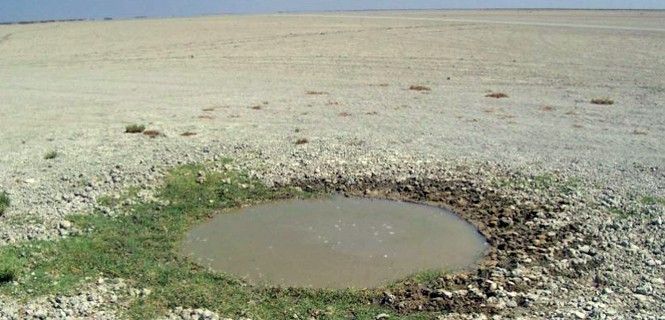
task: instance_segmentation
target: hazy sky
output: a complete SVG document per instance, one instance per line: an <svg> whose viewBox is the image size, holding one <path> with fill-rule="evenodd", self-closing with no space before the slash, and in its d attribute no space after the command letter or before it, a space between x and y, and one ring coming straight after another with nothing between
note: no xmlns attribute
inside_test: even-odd
<svg viewBox="0 0 665 320"><path fill-rule="evenodd" d="M255 13L285 11L313 11L336 10L444 8L509 8L513 7L528 8L621 8L640 9L644 8L665 9L665 0L470 0L413 0L409 1L393 0L232 0L71 0L0 0L0 21L37 20L44 19L113 17L118 18L140 16L184 16L221 13Z"/></svg>

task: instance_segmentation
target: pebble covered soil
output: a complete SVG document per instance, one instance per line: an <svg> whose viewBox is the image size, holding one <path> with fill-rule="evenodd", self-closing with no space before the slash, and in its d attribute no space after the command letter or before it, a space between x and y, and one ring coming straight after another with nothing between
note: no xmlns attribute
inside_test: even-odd
<svg viewBox="0 0 665 320"><path fill-rule="evenodd" d="M664 12L526 11L421 11L300 15L230 16L153 20L62 23L0 26L0 189L8 200L0 204L0 248L41 241L61 241L81 234L69 217L79 214L124 215L122 208L99 200L152 201L168 169L189 163L206 163L214 170L240 170L272 187L296 186L301 189L416 202L449 208L476 226L488 240L490 251L476 269L464 273L400 282L373 295L370 302L382 308L373 318L391 319L416 315L438 319L665 319L665 117ZM20 299L0 295L0 319L118 319L132 301L155 294L151 288L136 287L125 279L102 275L85 280L73 292ZM253 315L231 314L190 306L173 306L164 319L249 319ZM326 311L288 315L293 319L327 319ZM125 132L130 124L145 125L143 132ZM594 104L595 98L614 103ZM130 191L135 199L123 200Z"/></svg>

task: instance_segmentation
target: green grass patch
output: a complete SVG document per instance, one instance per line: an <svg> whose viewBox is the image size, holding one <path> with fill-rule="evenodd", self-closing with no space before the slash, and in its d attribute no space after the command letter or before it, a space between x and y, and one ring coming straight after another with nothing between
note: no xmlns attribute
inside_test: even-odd
<svg viewBox="0 0 665 320"><path fill-rule="evenodd" d="M132 186L123 191L122 193L117 196L111 196L105 195L97 198L97 202L101 205L109 207L116 207L121 205L127 200L132 199L136 199L140 190L137 186Z"/></svg>
<svg viewBox="0 0 665 320"><path fill-rule="evenodd" d="M140 133L144 131L145 131L146 128L145 125L139 124L129 124L131 125L127 125L125 129L125 133Z"/></svg>
<svg viewBox="0 0 665 320"><path fill-rule="evenodd" d="M648 196L643 196L640 200L641 203L647 205L661 205L665 206L665 198L656 196L646 195Z"/></svg>
<svg viewBox="0 0 665 320"><path fill-rule="evenodd" d="M0 285L13 281L17 279L19 274L23 267L23 263L16 253L9 249L4 249L0 251L0 257L3 259L0 259Z"/></svg>
<svg viewBox="0 0 665 320"><path fill-rule="evenodd" d="M248 285L231 276L209 271L178 254L179 243L189 228L222 210L259 202L289 198L316 196L290 188L269 188L239 172L233 171L214 172L197 165L188 165L174 169L165 179L165 184L158 192L159 203L137 201L126 209L133 214L114 217L98 215L75 216L70 219L81 230L88 230L82 235L68 238L55 242L30 242L19 246L7 247L0 252L0 279L5 279L0 286L0 292L23 300L36 295L69 293L86 282L99 276L122 278L138 289L149 288L153 294L135 299L126 311L126 317L134 319L152 319L164 314L167 309L178 307L205 308L216 311L225 316L243 316L255 319L289 319L295 314L302 319L316 313L319 319L374 318L378 313L392 313L372 302L381 292L357 290L327 290L268 288ZM428 315L414 314L404 319L426 319ZM205 181L196 182L200 171L205 172ZM18 285L9 284L16 280Z"/></svg>
<svg viewBox="0 0 665 320"><path fill-rule="evenodd" d="M3 191L1 192L0 193L0 215L4 214L4 213L11 203L11 201L8 194L4 191Z"/></svg>
<svg viewBox="0 0 665 320"><path fill-rule="evenodd" d="M519 178L515 179L503 178L497 180L493 182L495 186L502 188L510 187L511 188L528 189L549 190L560 193L567 194L571 194L581 190L584 186L584 181L581 179L576 177L566 178L562 178L554 174L548 173L537 175L530 178Z"/></svg>
<svg viewBox="0 0 665 320"><path fill-rule="evenodd" d="M411 282L420 283L434 283L438 279L443 277L450 272L449 271L432 269L433 270L427 270L420 272L414 274L407 278L407 281Z"/></svg>

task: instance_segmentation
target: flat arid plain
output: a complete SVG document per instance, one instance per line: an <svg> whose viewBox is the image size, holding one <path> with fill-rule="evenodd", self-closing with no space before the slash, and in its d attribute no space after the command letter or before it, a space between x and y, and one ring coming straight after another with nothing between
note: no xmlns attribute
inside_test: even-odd
<svg viewBox="0 0 665 320"><path fill-rule="evenodd" d="M55 23L0 26L0 191L6 194L0 208L0 256L15 262L0 262L0 319L102 319L156 317L171 319L332 319L486 319L661 319L665 311L665 224L665 12L661 11L393 11L258 15ZM73 254L49 265L48 257L84 249L67 244L94 240L108 222L131 217L141 203L170 204L159 196L170 169L196 163L195 177L201 186L221 172L239 172L269 188L345 192L349 194L432 203L455 210L487 236L491 249L477 269L461 274L422 275L384 288L348 292L258 288L221 276L229 298L219 303L203 293L179 300L164 279L138 269L116 269L90 262L90 256ZM125 133L130 124L145 125L145 133Z"/></svg>

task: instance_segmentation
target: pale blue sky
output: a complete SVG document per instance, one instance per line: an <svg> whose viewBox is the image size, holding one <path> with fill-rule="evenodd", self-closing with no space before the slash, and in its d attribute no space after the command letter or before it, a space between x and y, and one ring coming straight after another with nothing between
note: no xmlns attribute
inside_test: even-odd
<svg viewBox="0 0 665 320"><path fill-rule="evenodd" d="M0 0L0 21L32 20L74 18L100 18L105 17L124 18L138 16L165 17L223 13L258 13L282 11L315 11L338 10L446 8L596 8L615 9L619 8L632 9L665 9L665 0L502 0L414 0L408 1L392 0L230 0L68 0Z"/></svg>

